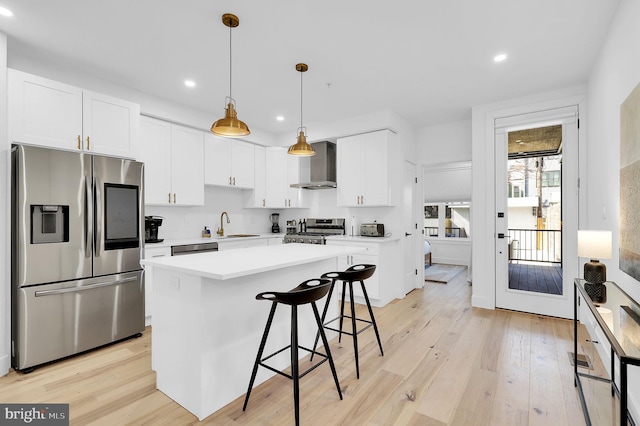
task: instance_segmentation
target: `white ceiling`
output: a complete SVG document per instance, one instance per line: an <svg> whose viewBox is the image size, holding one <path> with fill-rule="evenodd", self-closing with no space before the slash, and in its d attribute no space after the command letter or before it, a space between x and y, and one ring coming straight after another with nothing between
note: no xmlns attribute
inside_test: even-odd
<svg viewBox="0 0 640 426"><path fill-rule="evenodd" d="M14 18L0 17L0 30L9 36L9 67L17 55L74 66L98 77L210 113L213 120L221 117L229 86L229 29L220 22L223 12L235 13L240 19L240 26L233 30L233 96L237 102L238 116L251 127L274 133L291 133L293 139L300 122L300 76L294 64L306 61L310 70L304 74L304 123L312 135L312 126L385 109L393 110L417 128L471 118L471 106L584 84L620 0L547 0L525 1L503 0L315 0L27 0L0 0L0 5L13 10ZM495 64L492 57L503 52L509 56L504 63ZM182 83L187 77L196 81L197 87L189 90ZM281 123L274 119L280 114L287 118Z"/></svg>

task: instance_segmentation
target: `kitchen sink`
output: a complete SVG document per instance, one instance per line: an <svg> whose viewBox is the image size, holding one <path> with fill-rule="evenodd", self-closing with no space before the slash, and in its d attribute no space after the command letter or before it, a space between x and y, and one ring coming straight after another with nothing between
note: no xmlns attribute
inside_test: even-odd
<svg viewBox="0 0 640 426"><path fill-rule="evenodd" d="M260 235L258 234L231 234L226 236L228 237L226 238L234 238L251 237L257 237Z"/></svg>

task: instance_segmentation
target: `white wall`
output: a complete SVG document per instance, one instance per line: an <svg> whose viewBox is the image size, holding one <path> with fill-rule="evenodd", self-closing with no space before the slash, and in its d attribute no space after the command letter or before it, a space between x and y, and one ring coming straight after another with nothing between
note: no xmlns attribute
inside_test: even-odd
<svg viewBox="0 0 640 426"><path fill-rule="evenodd" d="M423 165L458 162L470 161L472 157L471 146L471 120L426 127L419 130L416 137L417 151L418 158L420 159L419 164Z"/></svg>
<svg viewBox="0 0 640 426"><path fill-rule="evenodd" d="M588 86L589 100L589 116L594 118L587 123L589 138L587 145L587 169L595 171L586 177L587 198L586 219L585 229L596 229L611 230L613 234L613 258L601 261L607 265L607 278L617 283L634 298L640 301L640 283L618 269L619 225L618 221L619 213L620 124L620 105L640 81L640 28L637 24L640 20L640 1L622 0L620 6L605 44L591 75Z"/></svg>
<svg viewBox="0 0 640 426"><path fill-rule="evenodd" d="M611 230L613 234L613 258L601 261L607 265L607 279L614 281L636 300L640 302L640 282L619 270L619 222L620 115L620 105L640 81L640 25L640 2L633 0L622 0L602 50L595 64L588 83L589 116L593 118L586 124L589 136L587 143L587 169L594 171L586 177L586 221L584 229L594 229ZM629 373L630 403L636 423L640 417L638 413L640 405L640 375L637 368L631 367Z"/></svg>
<svg viewBox="0 0 640 426"><path fill-rule="evenodd" d="M9 221L10 221L9 209L10 203L10 145L7 138L7 63L7 38L5 34L0 32L0 130L0 152L0 188L6 188L0 198L0 279L3 284L0 288L0 376L5 374L10 369L10 311L10 288L10 244L11 238Z"/></svg>

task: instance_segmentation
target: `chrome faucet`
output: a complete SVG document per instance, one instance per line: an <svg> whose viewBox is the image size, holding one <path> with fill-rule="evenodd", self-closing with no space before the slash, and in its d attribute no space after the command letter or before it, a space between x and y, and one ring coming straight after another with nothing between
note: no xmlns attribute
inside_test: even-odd
<svg viewBox="0 0 640 426"><path fill-rule="evenodd" d="M226 215L227 219L227 223L230 223L230 220L227 212L225 211L223 211L220 217L220 226L217 231L217 234L222 237L224 235L223 216Z"/></svg>

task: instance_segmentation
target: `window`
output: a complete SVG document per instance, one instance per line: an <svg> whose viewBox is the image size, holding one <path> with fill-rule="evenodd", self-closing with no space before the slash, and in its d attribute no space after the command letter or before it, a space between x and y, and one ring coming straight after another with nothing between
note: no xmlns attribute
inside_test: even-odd
<svg viewBox="0 0 640 426"><path fill-rule="evenodd" d="M436 203L425 205L424 210L425 214L424 223L425 236L430 237L461 238L468 238L470 229L470 203L466 202L451 202L449 203Z"/></svg>
<svg viewBox="0 0 640 426"><path fill-rule="evenodd" d="M544 171L542 174L542 187L560 187L560 170L555 170L553 171Z"/></svg>

